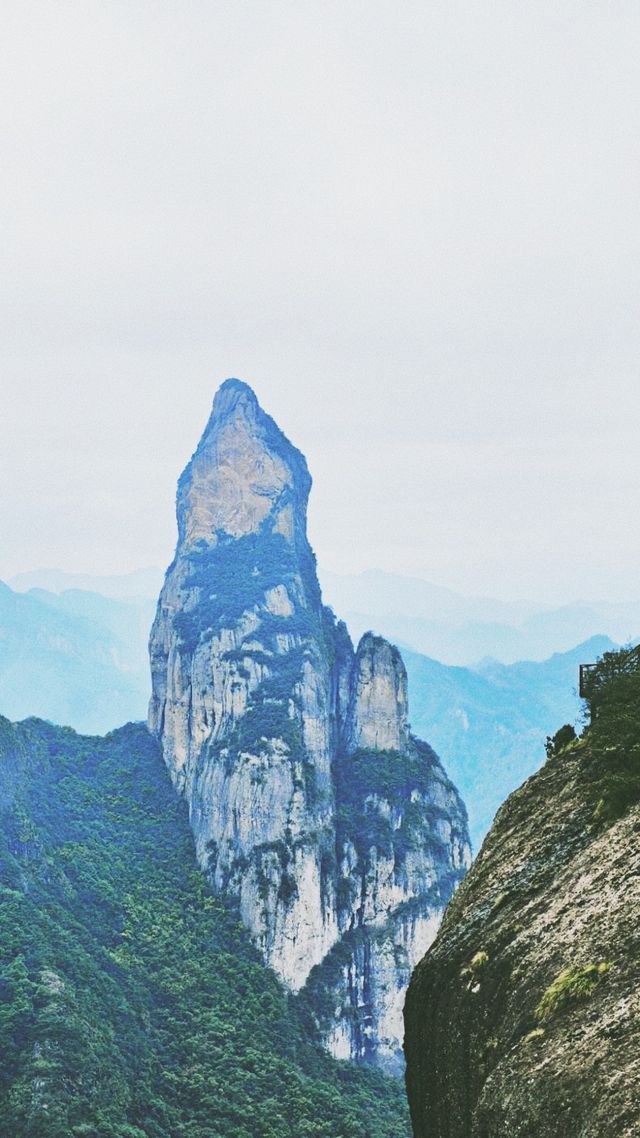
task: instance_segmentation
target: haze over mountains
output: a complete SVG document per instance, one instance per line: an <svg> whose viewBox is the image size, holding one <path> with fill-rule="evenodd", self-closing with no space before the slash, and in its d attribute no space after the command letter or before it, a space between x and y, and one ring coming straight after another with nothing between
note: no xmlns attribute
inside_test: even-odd
<svg viewBox="0 0 640 1138"><path fill-rule="evenodd" d="M543 661L555 653L565 652L595 635L606 635L617 643L627 643L640 637L640 602L577 601L557 606L545 605L531 601L503 601L488 597L465 596L425 580L372 569L358 575L340 575L320 571L325 600L342 613L354 637L370 628L432 658L448 664L471 665L488 657L507 664L522 660Z"/></svg>
<svg viewBox="0 0 640 1138"><path fill-rule="evenodd" d="M616 646L606 636L589 639L568 652L555 654L543 662L527 661L506 665L491 660L475 669L449 666L405 649L403 654L409 678L413 728L420 734L426 734L439 754L446 757L447 769L468 806L472 841L477 852L497 810L508 795L541 766L545 758L544 741L563 723L580 724L582 704L577 691L579 663L592 661Z"/></svg>
<svg viewBox="0 0 640 1138"><path fill-rule="evenodd" d="M505 601L490 597L464 595L424 579L372 569L359 574L337 574L318 567L325 602L343 615L353 637L357 639L369 628L441 663L468 666L488 658L507 664L525 660L544 661L555 653L564 653L594 636L603 635L620 645L640 639L640 601L616 602L585 600L554 606L528 600ZM10 577L7 582L14 591L23 593L34 588L54 593L80 589L116 599L141 601L155 599L163 581L163 572L151 566L120 575L95 576L52 569L33 570Z"/></svg>
<svg viewBox="0 0 640 1138"><path fill-rule="evenodd" d="M19 594L0 582L0 704L3 713L14 721L33 715L91 734L104 733L127 721L144 719L149 691L147 640L155 604L150 600L125 601L78 589L68 590L59 594L38 589Z"/></svg>
<svg viewBox="0 0 640 1138"><path fill-rule="evenodd" d="M536 782L546 735L583 714L576 688L578 667L616 646L602 632L544 660L508 661L516 643L547 649L579 632L605 626L618 632L637 619L637 605L556 608L465 597L414 578L412 581L377 572L351 578L328 576L325 597L347 611L352 632L365 626L357 648L344 624L324 605L305 520L310 483L305 459L260 407L252 390L235 379L224 383L192 459L177 482L178 547L166 574L149 638L154 570L98 583L112 594L67 587L64 573L23 574L19 591L0 585L0 700L13 719L38 714L103 731L128 718L141 719L147 703L146 649L149 642L152 689L148 720L177 793L188 802L190 851L217 898L236 912L264 964L279 978L313 1047L322 1046L332 1058L377 1067L386 1074L401 1075L404 993L499 806L498 827L509 817L509 794L525 779L524 792ZM108 820L106 846L95 851L101 867L126 846L124 864L137 868L141 852L135 845L141 830L139 819L112 834L132 782L150 822L163 824L162 787L153 783L152 761L159 758L142 722L94 739L30 718L17 725L1 720L5 785L0 785L9 839L2 856L6 894L35 887L23 873L33 858L58 858L57 840L71 874L62 889L73 896L73 878L96 890L100 911L106 896L129 908L138 879L127 879L118 863L106 880L87 870L86 840ZM77 1053L93 1052L82 1037L87 1015L73 1020L71 977L66 975L34 913L28 913L19 934L28 954L43 953L33 974L47 993L47 1015L62 1016ZM108 1001L98 1016L108 1024L94 1054L119 1067L120 1114L146 1122L158 1101L165 1121L193 1109L147 1079L140 1102L132 1093L137 1073L107 1051L112 1032ZM156 960L137 953L137 937L155 944L161 924L156 897L150 938L146 928L132 930L116 908L104 943L81 932L89 949L83 967L104 955L124 970L142 962L153 981ZM491 654L464 665L434 659L412 646L426 637L443 655L467 654L488 642ZM33 1047L11 1052L18 1087L34 1087ZM456 965L454 986L485 967L495 952L480 950ZM582 835L590 831L609 801L595 792L579 821ZM401 652L379 634L404 625L411 640ZM209 991L191 990L188 1006L209 1009ZM60 1050L60 1070L83 1069L77 1055ZM525 859L525 877L535 860L539 827L528 820L534 851ZM38 1048L47 1026L29 1008ZM69 916L53 895L59 929L65 934ZM491 915L512 899L504 889L492 899ZM27 970L13 973L12 1009ZM144 895L159 866L145 866ZM412 1109L422 1110L414 1072ZM493 846L490 835L470 880ZM100 1111L113 1111L108 1087ZM442 1034L448 1036L456 1017L447 1015ZM73 575L72 584L92 585L91 578ZM126 945L110 945L115 927ZM453 1077L467 1094L458 1064ZM187 963L201 954L187 944ZM9 914L7 929L18 925L18 914ZM611 793L616 796L621 778L613 777Z"/></svg>
<svg viewBox="0 0 640 1138"><path fill-rule="evenodd" d="M67 572L59 569L38 569L17 574L8 580L10 587L19 593L35 589L56 593L61 593L70 590L83 590L118 599L145 599L154 600L162 584L163 574L160 569L153 567L130 571L126 574L101 576L88 574Z"/></svg>
<svg viewBox="0 0 640 1138"><path fill-rule="evenodd" d="M531 603L465 597L425 581L372 570L358 576L321 575L325 598L343 613L354 638L368 629L401 641L409 679L412 724L417 733L432 741L469 806L471 837L476 850L502 800L544 760L544 738L564 722L575 722L580 713L577 685L577 664L591 660L615 644L635 638L640 624L640 604L586 604L546 610ZM123 576L94 577L48 569L22 574L0 588L0 692L3 713L15 720L34 715L90 733L103 733L127 721L145 718L149 694L147 642L155 605L151 595L163 575L152 567ZM507 662L506 639L530 646L530 662Z"/></svg>

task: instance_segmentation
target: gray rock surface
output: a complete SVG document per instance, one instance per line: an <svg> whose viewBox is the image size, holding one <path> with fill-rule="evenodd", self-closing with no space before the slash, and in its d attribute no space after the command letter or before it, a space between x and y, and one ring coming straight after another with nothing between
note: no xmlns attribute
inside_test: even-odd
<svg viewBox="0 0 640 1138"><path fill-rule="evenodd" d="M623 771L629 777L636 755L594 754L587 739L554 757L504 803L476 861L449 908L436 940L414 973L405 1003L407 1084L415 1138L632 1138L640 1133L640 808L635 804L608 824L599 821L602 786L619 787Z"/></svg>
<svg viewBox="0 0 640 1138"><path fill-rule="evenodd" d="M216 395L210 420L195 453L179 481L177 500L178 546L161 593L150 641L152 688L148 725L159 740L176 789L187 798L199 862L218 888L238 897L241 915L266 961L293 992L300 992L330 1052L399 1069L402 1002L410 971L434 936L443 908L470 860L465 809L431 749L409 737L406 674L399 652L385 641L367 633L355 653L346 630L322 604L313 555L306 535L306 510L311 481L304 458L260 407L250 387L229 379Z"/></svg>
<svg viewBox="0 0 640 1138"><path fill-rule="evenodd" d="M405 751L409 741L407 718L408 703L406 670L397 649L381 638L365 633L359 644L351 679L346 728L346 745L349 750L368 749L372 750Z"/></svg>

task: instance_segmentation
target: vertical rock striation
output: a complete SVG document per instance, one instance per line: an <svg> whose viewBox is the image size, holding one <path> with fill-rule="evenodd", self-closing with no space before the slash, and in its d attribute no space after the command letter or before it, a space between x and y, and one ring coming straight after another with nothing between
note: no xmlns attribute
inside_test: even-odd
<svg viewBox="0 0 640 1138"><path fill-rule="evenodd" d="M465 809L431 748L409 736L406 673L397 649L368 633L355 654L347 631L322 604L313 554L306 535L306 510L311 481L304 458L260 407L249 386L230 379L218 391L205 433L179 481L177 498L178 546L162 590L150 641L152 681L149 726L160 742L175 787L187 799L199 862L219 890L238 896L241 915L266 961L292 991L300 991L329 1050L340 1056L398 1068L403 994L412 968L433 938L443 909L470 860Z"/></svg>
<svg viewBox="0 0 640 1138"><path fill-rule="evenodd" d="M407 715L408 704L406 672L397 649L381 638L368 634L361 639L351 676L347 716L345 727L345 742L348 750L405 751L409 742Z"/></svg>

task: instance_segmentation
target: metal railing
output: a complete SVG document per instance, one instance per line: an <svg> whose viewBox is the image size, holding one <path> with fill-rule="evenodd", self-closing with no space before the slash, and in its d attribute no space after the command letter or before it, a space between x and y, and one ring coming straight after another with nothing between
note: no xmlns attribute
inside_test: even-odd
<svg viewBox="0 0 640 1138"><path fill-rule="evenodd" d="M596 691L617 675L635 672L640 670L640 644L628 649L622 649L614 653L605 654L604 658L595 663L579 664L579 694L582 699L588 699L593 697Z"/></svg>
<svg viewBox="0 0 640 1138"><path fill-rule="evenodd" d="M597 663L579 664L579 694L581 699L586 699L588 694L588 677L597 667Z"/></svg>

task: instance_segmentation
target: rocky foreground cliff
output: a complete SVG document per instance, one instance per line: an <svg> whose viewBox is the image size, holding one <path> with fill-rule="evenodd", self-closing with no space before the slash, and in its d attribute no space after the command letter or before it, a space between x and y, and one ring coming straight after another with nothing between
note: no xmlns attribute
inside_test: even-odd
<svg viewBox="0 0 640 1138"><path fill-rule="evenodd" d="M187 801L199 862L218 890L238 898L241 916L267 963L304 1002L327 1048L335 1055L400 1070L403 996L412 969L433 939L444 908L471 860L465 808L432 749L409 732L406 671L396 648L368 633L354 652L347 630L322 603L313 554L306 534L306 510L311 481L304 459L261 408L248 385L229 379L216 395L211 417L195 453L179 481L177 500L178 546L161 594L150 642L152 690L149 718L175 785Z"/></svg>
<svg viewBox="0 0 640 1138"><path fill-rule="evenodd" d="M594 673L600 687L591 700L592 723L579 741L565 727L550 744L551 755L543 769L511 796L499 812L477 860L449 908L437 938L413 976L405 1005L407 1084L415 1138L630 1138L640 1133L640 739L640 661L635 653L607 653Z"/></svg>

